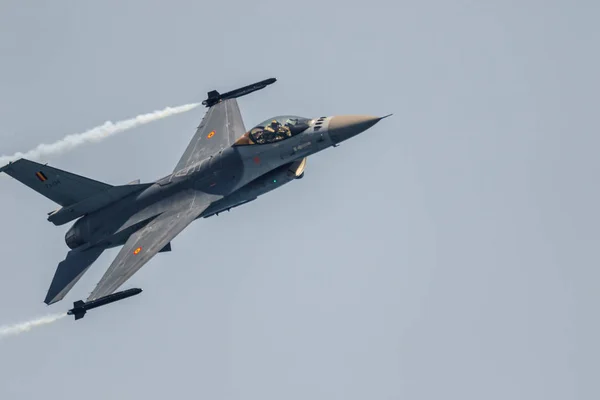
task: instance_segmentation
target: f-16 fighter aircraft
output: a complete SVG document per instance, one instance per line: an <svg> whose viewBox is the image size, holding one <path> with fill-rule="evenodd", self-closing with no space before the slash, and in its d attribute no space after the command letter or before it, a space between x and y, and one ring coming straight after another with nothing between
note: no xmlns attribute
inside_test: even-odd
<svg viewBox="0 0 600 400"><path fill-rule="evenodd" d="M66 234L65 241L70 250L63 261L59 263L45 299L48 305L63 299L90 266L106 249L118 246L123 247L86 301L95 306L127 297L116 294L102 301L97 301L112 294L137 271L158 253L171 251L171 241L195 219L211 216L254 200L259 196L303 177L307 157L361 133L385 117L361 116L336 116L312 118L291 115L271 117L249 130L245 129L236 98L264 88L277 80L272 78L225 93L211 91L203 103L208 109L186 150L170 174L152 183L133 182L129 184L114 186L22 158L1 168L0 172L5 172L62 207L48 214L48 220L56 225L61 225L77 220ZM80 300L71 312L77 314L86 307Z"/></svg>

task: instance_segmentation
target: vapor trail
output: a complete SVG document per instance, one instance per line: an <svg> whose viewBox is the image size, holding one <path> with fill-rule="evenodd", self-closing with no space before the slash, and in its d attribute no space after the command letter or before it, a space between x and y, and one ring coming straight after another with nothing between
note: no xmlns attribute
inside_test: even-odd
<svg viewBox="0 0 600 400"><path fill-rule="evenodd" d="M68 315L64 312L62 313L49 315L25 322L19 323L13 325L5 326L0 327L0 339L9 336L14 335L18 335L22 333L30 330L33 328L49 324L59 320Z"/></svg>
<svg viewBox="0 0 600 400"><path fill-rule="evenodd" d="M155 121L174 115L192 110L200 104L198 102L175 107L166 107L165 109L139 115L133 118L115 122L108 121L101 125L88 130L82 133L72 134L66 136L60 140L50 144L40 144L33 149L26 152L18 152L12 155L6 155L0 156L0 167L12 161L22 158L26 158L32 160L37 160L41 157L49 155L62 153L87 143L98 142L115 134Z"/></svg>

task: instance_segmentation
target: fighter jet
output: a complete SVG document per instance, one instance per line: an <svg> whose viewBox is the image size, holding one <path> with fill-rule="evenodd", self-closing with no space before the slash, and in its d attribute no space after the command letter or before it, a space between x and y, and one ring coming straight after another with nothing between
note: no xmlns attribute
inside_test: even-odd
<svg viewBox="0 0 600 400"><path fill-rule="evenodd" d="M49 305L62 300L105 249L122 246L120 251L87 299L87 303L76 302L71 313L82 315L82 304L102 304L123 297L112 294L136 272L158 253L171 251L171 241L192 222L199 218L206 218L247 203L294 180L303 178L308 156L338 144L368 129L385 117L354 115L309 118L293 115L271 117L246 131L236 98L261 89L275 82L275 77L222 94L215 90L208 92L208 98L201 103L208 108L187 148L169 175L150 183L133 182L129 184L113 186L59 169L24 159L20 159L0 168L0 172L4 172L62 207L48 213L48 220L58 226L76 221L65 235L66 245L70 248L64 260L59 263L44 302Z"/></svg>

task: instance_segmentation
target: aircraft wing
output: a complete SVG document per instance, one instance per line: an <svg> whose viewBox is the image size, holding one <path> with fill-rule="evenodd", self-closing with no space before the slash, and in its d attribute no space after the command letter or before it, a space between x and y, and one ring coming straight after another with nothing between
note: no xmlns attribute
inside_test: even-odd
<svg viewBox="0 0 600 400"><path fill-rule="evenodd" d="M245 128L236 98L231 98L219 102L214 105L210 106L206 114L197 129L195 134L175 168L172 172L176 172L209 157L230 146L240 137L245 133Z"/></svg>
<svg viewBox="0 0 600 400"><path fill-rule="evenodd" d="M205 116L198 127L195 134L175 168L174 173L209 157L230 146L246 132L236 98L252 93L276 82L276 78L270 78L224 93L220 93L215 90L208 92L208 98L201 103L209 108Z"/></svg>
<svg viewBox="0 0 600 400"><path fill-rule="evenodd" d="M87 300L88 301L97 299L113 293L117 289L192 222L215 200L215 196L193 190L182 193L186 201L181 202L177 207L163 213L131 236L126 242Z"/></svg>

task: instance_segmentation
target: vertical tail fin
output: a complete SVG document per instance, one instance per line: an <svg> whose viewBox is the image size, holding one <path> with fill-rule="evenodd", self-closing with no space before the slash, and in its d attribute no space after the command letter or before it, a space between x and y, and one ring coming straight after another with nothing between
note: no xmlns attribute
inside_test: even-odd
<svg viewBox="0 0 600 400"><path fill-rule="evenodd" d="M91 196L110 189L113 186L45 165L24 159L20 159L0 168L0 172L4 172L39 193L58 204L62 206L66 206L77 203Z"/></svg>

